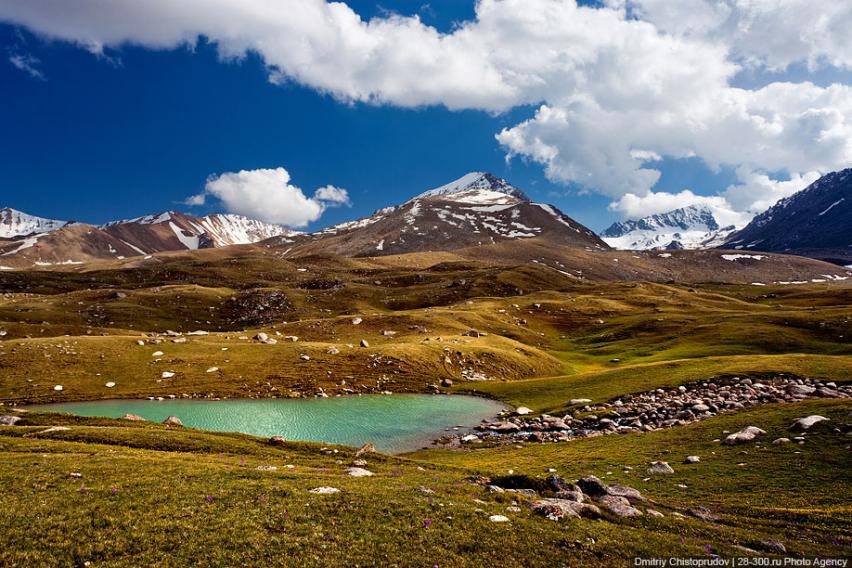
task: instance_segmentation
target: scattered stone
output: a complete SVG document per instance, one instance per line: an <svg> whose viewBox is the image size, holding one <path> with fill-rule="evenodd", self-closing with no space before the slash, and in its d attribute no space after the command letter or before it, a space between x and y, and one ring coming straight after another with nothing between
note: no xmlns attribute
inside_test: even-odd
<svg viewBox="0 0 852 568"><path fill-rule="evenodd" d="M172 340L173 343L178 344L186 343L187 341L188 340L184 337L180 337L182 338L176 338Z"/></svg>
<svg viewBox="0 0 852 568"><path fill-rule="evenodd" d="M59 392L64 390L64 389L63 385L55 385L53 388L53 390Z"/></svg>
<svg viewBox="0 0 852 568"><path fill-rule="evenodd" d="M335 355L340 353L340 351L337 347L333 346L331 346L327 348L326 353L328 354Z"/></svg>
<svg viewBox="0 0 852 568"><path fill-rule="evenodd" d="M53 426L35 433L36 434L46 434L50 433L68 431L72 429L65 426Z"/></svg>
<svg viewBox="0 0 852 568"><path fill-rule="evenodd" d="M501 494L506 492L503 488L496 485L486 485L486 490L491 493L496 493Z"/></svg>
<svg viewBox="0 0 852 568"><path fill-rule="evenodd" d="M645 497L643 497L639 491L632 487L621 485L607 485L606 490L608 495L626 498L630 502L646 501Z"/></svg>
<svg viewBox="0 0 852 568"><path fill-rule="evenodd" d="M160 351L156 351L151 355L154 357L160 357L164 355L164 352Z"/></svg>
<svg viewBox="0 0 852 568"><path fill-rule="evenodd" d="M3 415L0 418L0 426L13 426L22 419L17 416Z"/></svg>
<svg viewBox="0 0 852 568"><path fill-rule="evenodd" d="M692 464L699 463L700 461L700 457L695 455L690 455L692 456L687 456L685 460L685 463Z"/></svg>
<svg viewBox="0 0 852 568"><path fill-rule="evenodd" d="M363 477L374 476L373 472L360 467L350 467L346 469L347 475L354 477Z"/></svg>
<svg viewBox="0 0 852 568"><path fill-rule="evenodd" d="M360 467L365 467L367 464L366 460L361 459L357 459L353 461L353 466Z"/></svg>
<svg viewBox="0 0 852 568"><path fill-rule="evenodd" d="M111 381L104 384L106 388L111 388L115 387L116 383Z"/></svg>
<svg viewBox="0 0 852 568"><path fill-rule="evenodd" d="M360 342L360 347L365 348L369 348L370 344L369 343L366 339L361 339Z"/></svg>
<svg viewBox="0 0 852 568"><path fill-rule="evenodd" d="M527 415L532 413L532 410L524 406L519 406L514 412L515 414L521 416Z"/></svg>
<svg viewBox="0 0 852 568"><path fill-rule="evenodd" d="M74 478L82 478L82 474L78 472L71 472L69 475Z"/></svg>
<svg viewBox="0 0 852 568"><path fill-rule="evenodd" d="M255 469L262 471L277 471L277 466L271 465L258 465Z"/></svg>
<svg viewBox="0 0 852 568"><path fill-rule="evenodd" d="M339 493L341 491L337 488L325 486L321 486L310 490L309 492L313 494L318 494L322 495Z"/></svg>
<svg viewBox="0 0 852 568"><path fill-rule="evenodd" d="M666 516L662 513L656 510L652 509L646 509L646 513L651 516L656 517L663 517Z"/></svg>
<svg viewBox="0 0 852 568"><path fill-rule="evenodd" d="M667 462L662 461L658 462L652 462L646 471L650 474L673 474L675 473L673 469Z"/></svg>
<svg viewBox="0 0 852 568"><path fill-rule="evenodd" d="M804 431L809 429L816 424L825 421L829 421L829 419L825 417L818 415L812 415L802 418L796 419L791 426L790 429L796 431Z"/></svg>
<svg viewBox="0 0 852 568"><path fill-rule="evenodd" d="M727 445L736 445L752 441L759 436L766 435L765 431L754 426L749 426L737 432L729 435L725 438L723 443Z"/></svg>
<svg viewBox="0 0 852 568"><path fill-rule="evenodd" d="M282 445L286 443L286 439L282 436L280 435L276 435L271 437L267 442L273 445Z"/></svg>
<svg viewBox="0 0 852 568"><path fill-rule="evenodd" d="M786 553L786 548L784 544L777 540L773 539L768 539L760 541L761 548L768 551L779 553Z"/></svg>
<svg viewBox="0 0 852 568"><path fill-rule="evenodd" d="M123 420L134 421L146 421L146 419L136 414L128 413L123 416L122 417Z"/></svg>
<svg viewBox="0 0 852 568"><path fill-rule="evenodd" d="M214 373L218 371L219 369L220 368L213 366L215 367L209 367L206 371L206 373Z"/></svg>
<svg viewBox="0 0 852 568"><path fill-rule="evenodd" d="M174 377L175 376L175 372L169 371L163 371L161 374L161 378L165 379Z"/></svg>
<svg viewBox="0 0 852 568"><path fill-rule="evenodd" d="M627 498L614 495L604 495L598 500L600 504L618 516L622 517L631 516L639 516L643 515L642 511L632 506Z"/></svg>
<svg viewBox="0 0 852 568"><path fill-rule="evenodd" d="M312 358L308 355L306 354L301 354L299 358L304 361L308 361Z"/></svg>
<svg viewBox="0 0 852 568"><path fill-rule="evenodd" d="M692 509L687 510L687 515L703 520L712 522L719 520L718 516L714 514L704 507L699 506L698 508Z"/></svg>
<svg viewBox="0 0 852 568"><path fill-rule="evenodd" d="M487 335L483 333L478 330L472 328L460 334L463 336L472 337L479 337Z"/></svg>
<svg viewBox="0 0 852 568"><path fill-rule="evenodd" d="M450 378L445 378L441 380L441 386L447 388L451 387L453 386L453 382Z"/></svg>
<svg viewBox="0 0 852 568"><path fill-rule="evenodd" d="M569 401L569 405L574 406L574 405L587 404L592 402L591 399L583 398L575 398L577 399L572 399Z"/></svg>
<svg viewBox="0 0 852 568"><path fill-rule="evenodd" d="M772 443L774 445L778 445L786 443L790 443L792 441L788 438L784 437L780 438L776 438Z"/></svg>
<svg viewBox="0 0 852 568"><path fill-rule="evenodd" d="M503 515L491 515L488 519L492 522L498 523L509 522L509 518Z"/></svg>
<svg viewBox="0 0 852 568"><path fill-rule="evenodd" d="M183 426L183 424L181 420L176 416L168 416L162 423L162 424L172 426Z"/></svg>
<svg viewBox="0 0 852 568"><path fill-rule="evenodd" d="M362 324L363 319L359 317L353 317L351 321L352 325L359 325L361 322Z"/></svg>

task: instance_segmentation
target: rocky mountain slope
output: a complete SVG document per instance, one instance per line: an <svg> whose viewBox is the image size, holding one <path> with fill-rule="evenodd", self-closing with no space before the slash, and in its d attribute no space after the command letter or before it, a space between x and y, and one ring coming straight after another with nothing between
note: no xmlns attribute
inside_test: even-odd
<svg viewBox="0 0 852 568"><path fill-rule="evenodd" d="M218 214L196 217L173 211L128 220L112 222L102 226L83 224L67 224L61 221L52 221L14 212L12 218L15 222L8 225L19 233L10 239L0 239L0 267L13 268L84 263L95 260L118 259L164 252L222 247L238 244L248 244L281 235L296 234L286 228L235 215Z"/></svg>
<svg viewBox="0 0 852 568"><path fill-rule="evenodd" d="M755 217L746 227L730 236L723 246L727 248L790 252L834 260L847 264L852 264L852 168L828 174L801 191L780 201L765 212Z"/></svg>
<svg viewBox="0 0 852 568"><path fill-rule="evenodd" d="M416 252L454 250L474 246L484 246L504 241L534 238L544 239L555 244L605 250L610 248L590 230L550 205L532 202L524 193L507 182L488 173L472 172L448 184L422 193L400 205L383 208L369 217L333 226L318 232L302 236L277 238L269 242L303 254L312 251L350 256L378 256Z"/></svg>
<svg viewBox="0 0 852 568"><path fill-rule="evenodd" d="M735 229L734 225L721 226L710 208L701 206L690 206L663 213L614 223L600 234L604 241L613 248L632 250L669 249L688 249L711 248L721 244Z"/></svg>

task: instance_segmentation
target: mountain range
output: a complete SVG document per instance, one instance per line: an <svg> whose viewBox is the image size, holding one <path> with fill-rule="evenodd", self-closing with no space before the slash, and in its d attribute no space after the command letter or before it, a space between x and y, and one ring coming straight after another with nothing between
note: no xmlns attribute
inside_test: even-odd
<svg viewBox="0 0 852 568"><path fill-rule="evenodd" d="M601 233L604 241L613 248L635 250L664 249L668 250L710 248L716 247L724 243L726 238L737 228L733 225L721 226L710 207L693 205L663 213L615 223Z"/></svg>
<svg viewBox="0 0 852 568"><path fill-rule="evenodd" d="M331 255L346 257L376 257L440 251L464 251L468 257L496 255L524 262L546 262L546 252L564 249L600 253L614 249L661 250L732 248L759 251L795 252L844 264L852 244L852 169L828 175L757 217L745 227L721 226L710 207L691 206L656 215L615 223L599 236L552 205L532 202L525 193L505 180L485 172L471 172L454 181L422 193L400 204L382 208L368 217L335 225L312 233L300 233L281 226L229 214L216 214L200 217L172 211L97 226L36 217L8 208L0 210L0 267L7 269L70 264L148 256L156 253L216 248L257 243L284 256ZM561 272L564 255L549 265ZM633 273L626 269L614 272L628 278ZM819 255L830 248L833 256Z"/></svg>

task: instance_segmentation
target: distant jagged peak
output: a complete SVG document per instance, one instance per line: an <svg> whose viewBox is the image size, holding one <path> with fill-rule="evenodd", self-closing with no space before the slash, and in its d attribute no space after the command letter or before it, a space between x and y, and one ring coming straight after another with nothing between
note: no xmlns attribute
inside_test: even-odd
<svg viewBox="0 0 852 568"><path fill-rule="evenodd" d="M505 180L487 172L471 172L449 183L422 193L411 199L408 203L424 199L434 198L468 204L507 204L520 201L529 202L529 198L519 189L515 187Z"/></svg>
<svg viewBox="0 0 852 568"><path fill-rule="evenodd" d="M0 238L11 238L36 234L44 233L58 229L69 224L68 221L59 220L44 218L28 214L18 210L8 207L0 208Z"/></svg>

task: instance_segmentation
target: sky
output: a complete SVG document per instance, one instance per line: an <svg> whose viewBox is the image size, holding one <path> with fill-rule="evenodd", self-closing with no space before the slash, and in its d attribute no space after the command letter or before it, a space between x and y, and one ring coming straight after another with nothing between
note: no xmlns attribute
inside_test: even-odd
<svg viewBox="0 0 852 568"><path fill-rule="evenodd" d="M329 2L325 0L78 0L74 2L0 0L0 204L45 217L98 223L172 209L200 214L228 211L308 230L363 216L473 171L490 171L524 190L534 200L552 203L594 231L619 219L657 213L688 205L708 205L723 224L743 222L826 173L852 164L852 2L805 0L754 2L747 0L609 0L578 5L574 0L404 0Z"/></svg>

